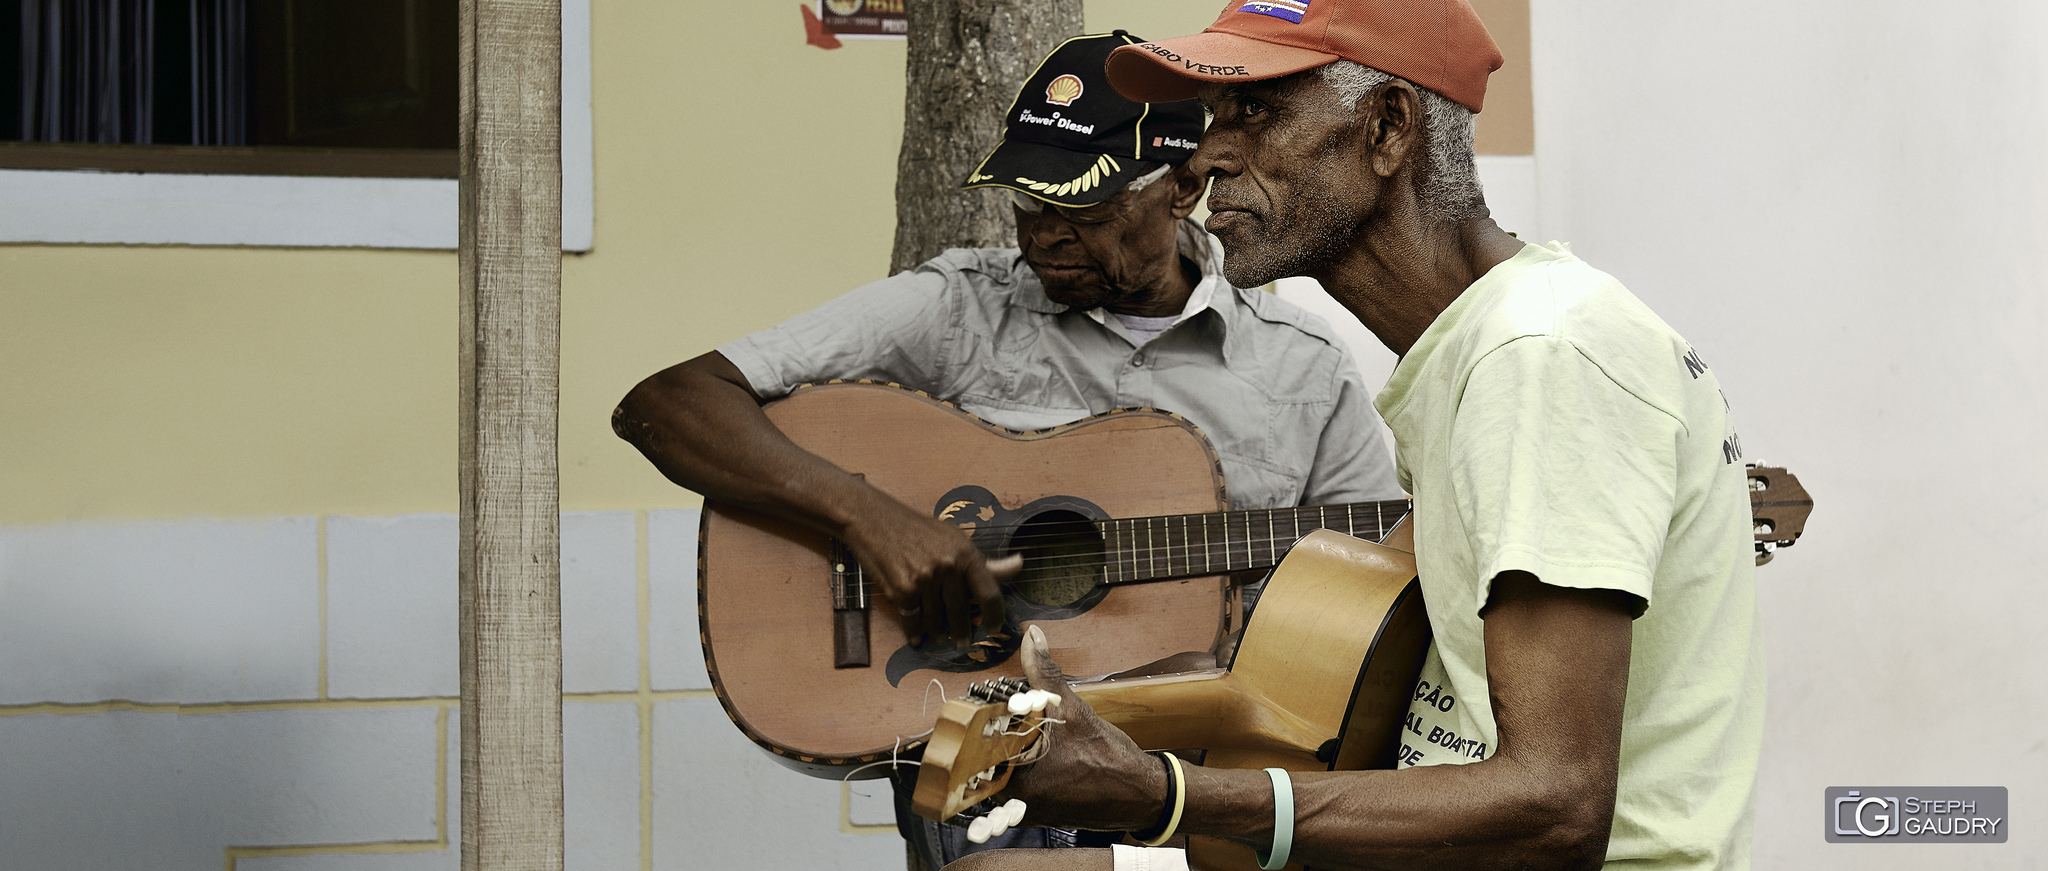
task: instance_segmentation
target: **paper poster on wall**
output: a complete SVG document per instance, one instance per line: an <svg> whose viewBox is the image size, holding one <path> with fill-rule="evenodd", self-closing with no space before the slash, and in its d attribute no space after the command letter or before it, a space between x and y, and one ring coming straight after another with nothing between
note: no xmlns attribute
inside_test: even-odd
<svg viewBox="0 0 2048 871"><path fill-rule="evenodd" d="M843 38L870 39L901 39L906 37L908 31L904 0L820 0L818 14L826 31Z"/></svg>

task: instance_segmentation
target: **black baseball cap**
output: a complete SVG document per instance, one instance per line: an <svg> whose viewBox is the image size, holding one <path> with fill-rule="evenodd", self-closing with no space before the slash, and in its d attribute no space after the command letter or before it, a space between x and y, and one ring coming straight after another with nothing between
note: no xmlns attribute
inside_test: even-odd
<svg viewBox="0 0 2048 871"><path fill-rule="evenodd" d="M962 188L1002 187L1020 191L1056 205L1080 207L1105 202L1132 181L1169 164L1180 164L1193 155L1204 128L1204 115L1197 100L1144 104L1126 99L1110 86L1104 68L1111 50L1143 40L1120 31L1069 38L1044 59L1020 89L1007 114L1004 138L962 184Z"/></svg>

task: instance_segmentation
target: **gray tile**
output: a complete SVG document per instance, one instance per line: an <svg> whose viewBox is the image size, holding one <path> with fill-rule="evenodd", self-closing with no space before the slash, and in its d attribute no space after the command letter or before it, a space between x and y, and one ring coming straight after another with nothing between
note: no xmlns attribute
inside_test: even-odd
<svg viewBox="0 0 2048 871"><path fill-rule="evenodd" d="M633 691L639 684L639 653L637 603L637 545L634 512L563 513L561 520L562 567L561 571L564 690L568 692Z"/></svg>
<svg viewBox="0 0 2048 871"><path fill-rule="evenodd" d="M318 667L318 578L316 521L293 517L246 521L198 520L74 524L0 528L0 663L0 704L126 700L158 702L195 702L310 698L316 694Z"/></svg>
<svg viewBox="0 0 2048 871"><path fill-rule="evenodd" d="M648 514L650 601L650 677L655 690L708 689L711 685L704 664L697 623L697 549L700 512L696 509L652 510Z"/></svg>
<svg viewBox="0 0 2048 871"><path fill-rule="evenodd" d="M261 711L197 715L124 711L68 715L0 716L0 721L0 838L6 845L0 868L140 868L203 871L219 869L228 846L267 846L435 839L434 707Z"/></svg>
<svg viewBox="0 0 2048 871"><path fill-rule="evenodd" d="M458 694L458 518L451 514L422 514L386 517L330 517L327 530L328 692L332 698L375 698L450 697Z"/></svg>
<svg viewBox="0 0 2048 871"><path fill-rule="evenodd" d="M872 779L851 782L847 786L847 821L855 825L895 825L893 794L887 779Z"/></svg>
<svg viewBox="0 0 2048 871"><path fill-rule="evenodd" d="M632 703L594 703L570 701L564 704L565 871L602 871L640 867L640 781L638 704Z"/></svg>
<svg viewBox="0 0 2048 871"><path fill-rule="evenodd" d="M840 784L803 775L779 766L734 727L713 698L693 698L657 703L654 716L654 868L669 871L709 868L825 868L897 871L903 867L903 845L895 833L859 834L841 832Z"/></svg>

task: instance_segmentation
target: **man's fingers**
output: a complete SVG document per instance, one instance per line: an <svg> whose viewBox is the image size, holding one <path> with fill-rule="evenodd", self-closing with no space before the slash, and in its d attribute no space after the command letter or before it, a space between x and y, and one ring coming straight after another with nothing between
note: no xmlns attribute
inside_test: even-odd
<svg viewBox="0 0 2048 871"><path fill-rule="evenodd" d="M962 583L948 583L943 585L943 595L945 611L945 628L949 633L957 650L965 651L972 640L973 629L968 610L969 596L965 586L972 582L970 572L970 579Z"/></svg>
<svg viewBox="0 0 2048 871"><path fill-rule="evenodd" d="M1076 698L1068 687L1066 677L1052 657L1047 639L1039 626L1034 624L1026 628L1020 652L1025 675L1034 688L1057 693L1067 700Z"/></svg>
<svg viewBox="0 0 2048 871"><path fill-rule="evenodd" d="M1022 554L1013 554L1000 558L988 560L986 564L989 573L994 581L1007 581L1016 576L1021 570L1024 559Z"/></svg>
<svg viewBox="0 0 2048 871"><path fill-rule="evenodd" d="M1023 558L1021 554L1013 554L1006 557L987 561L981 570L972 572L969 578L975 603L978 607L982 626L992 633L1000 631L1006 624L1006 606L1000 583L1014 577L1022 570Z"/></svg>
<svg viewBox="0 0 2048 871"><path fill-rule="evenodd" d="M914 642L928 636L934 639L938 638L945 630L945 602L941 585L936 583L926 583L919 588L918 595L921 601L917 636L913 640Z"/></svg>

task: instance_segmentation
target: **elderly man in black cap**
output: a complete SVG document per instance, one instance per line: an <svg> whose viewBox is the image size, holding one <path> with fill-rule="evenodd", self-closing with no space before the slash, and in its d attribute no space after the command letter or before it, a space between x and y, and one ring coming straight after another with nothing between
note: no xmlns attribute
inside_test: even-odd
<svg viewBox="0 0 2048 871"><path fill-rule="evenodd" d="M1009 111L1006 135L963 186L1004 188L1016 204L1017 249L950 250L916 269L861 287L820 308L653 375L631 390L614 413L614 428L671 480L709 497L797 522L845 541L909 623L910 636L967 638L976 610L983 621L1003 614L1002 580L1017 569L1014 559L992 563L958 531L792 444L758 408L802 383L837 378L873 378L917 387L1004 428L1034 430L1123 407L1155 407L1180 413L1198 425L1218 450L1233 510L1399 497L1375 414L1354 363L1325 323L1268 293L1232 287L1222 276L1222 251L1189 217L1205 190L1204 179L1183 167L1202 136L1203 113L1195 102L1133 103L1110 88L1102 72L1110 50L1139 40L1120 32L1072 38L1055 50L1024 85ZM914 856L935 869L970 849L960 831L899 813ZM1075 843L1071 830L1017 830L987 846L1060 846Z"/></svg>

